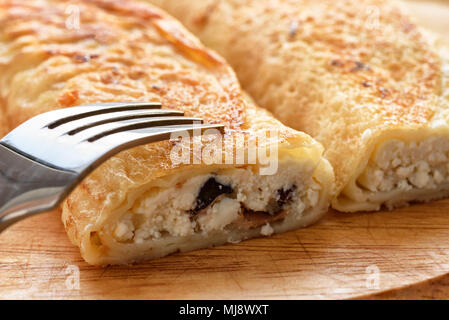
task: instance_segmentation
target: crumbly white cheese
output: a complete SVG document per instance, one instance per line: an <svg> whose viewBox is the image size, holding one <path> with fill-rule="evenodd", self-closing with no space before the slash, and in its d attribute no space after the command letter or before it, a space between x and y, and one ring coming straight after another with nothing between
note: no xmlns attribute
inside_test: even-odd
<svg viewBox="0 0 449 320"><path fill-rule="evenodd" d="M287 205L294 207L298 213L297 218L301 218L303 211L316 205L319 200L320 187L317 183L302 182L302 173L294 166L290 166L286 163L284 168L277 175L261 177L251 169L245 168L222 169L212 174L205 174L169 183L170 187L157 187L149 189L118 222L113 226L114 230L113 235L117 241L133 241L137 243L141 243L148 239L158 239L167 234L173 236L185 236L200 232L211 232L224 229L228 226L241 220L242 211L243 207L253 211L266 211L273 199L277 194L278 190L291 187L294 183L296 187L292 196L292 203ZM197 195L206 181L212 177L222 184L231 186L235 191L231 194L223 194L216 198L213 203L201 211L194 214L194 220L190 211L195 207ZM271 225L266 225L261 228L261 234L268 235L273 232ZM307 183L308 189L302 187Z"/></svg>
<svg viewBox="0 0 449 320"><path fill-rule="evenodd" d="M198 223L204 231L221 230L238 218L241 207L240 203L237 200L224 197L220 200L215 202L205 213L200 215L198 219Z"/></svg>
<svg viewBox="0 0 449 320"><path fill-rule="evenodd" d="M274 230L273 229L269 223L268 223L262 227L261 230L261 235L265 236L269 236L273 234Z"/></svg>
<svg viewBox="0 0 449 320"><path fill-rule="evenodd" d="M359 185L373 192L388 192L397 189L407 191L414 189L432 189L443 183L449 183L449 165L448 167L449 141L446 139L433 137L418 143L416 142L407 143L397 140L386 143L377 153L374 158L370 160L368 165L357 181Z"/></svg>
<svg viewBox="0 0 449 320"><path fill-rule="evenodd" d="M132 221L132 217L130 214L126 214L117 224L117 225L114 231L114 234L116 238L122 241L126 241L132 239L134 235L134 229L135 229Z"/></svg>

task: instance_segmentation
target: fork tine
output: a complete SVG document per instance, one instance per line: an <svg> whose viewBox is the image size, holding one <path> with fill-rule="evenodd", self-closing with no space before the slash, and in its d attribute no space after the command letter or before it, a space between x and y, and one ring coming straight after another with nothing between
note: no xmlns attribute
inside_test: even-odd
<svg viewBox="0 0 449 320"><path fill-rule="evenodd" d="M153 106L156 108L161 108L161 103L159 102L134 102L131 101L127 102L111 102L97 103L82 105L80 106L91 107L105 107L124 106Z"/></svg>
<svg viewBox="0 0 449 320"><path fill-rule="evenodd" d="M206 130L212 129L216 129L220 134L224 134L224 125L218 124L191 124L185 125L177 125L145 128L141 128L119 132L102 137L99 143L109 150L101 158L97 159L100 163L105 159L119 152L139 145L171 139L170 138L173 133L187 132L190 136L196 129L200 134L204 134Z"/></svg>
<svg viewBox="0 0 449 320"><path fill-rule="evenodd" d="M88 119L83 118L63 123L55 123L60 128L54 129L49 129L47 124L64 118L112 107L120 108L132 105L128 103L111 103L106 105L82 106L56 110L47 112L30 119L9 133L0 142L23 155L54 168L81 173L100 164L99 160L106 160L107 156L115 154L115 149L123 150L128 144L130 148L140 143L154 142L169 138L171 133L185 130L191 132L196 129L202 130L214 128L224 130L222 125L197 125L203 121L198 118L191 118L169 115L165 115L172 110L158 109L157 104L136 104L137 110L125 108L122 114L101 113ZM74 129L107 119L109 117L116 117L120 115L120 120L113 122L100 123L77 132L72 135L64 134ZM147 107L154 110L143 110L147 112L161 112L165 116L147 117L140 117L144 112L138 110L142 107ZM125 117L138 114L139 118Z"/></svg>
<svg viewBox="0 0 449 320"><path fill-rule="evenodd" d="M182 117L159 117L157 118L144 119L117 121L119 122L110 123L108 128L105 130L101 125L93 128L89 129L89 134L93 134L85 141L93 142L103 137L117 133L131 130L148 128L165 126L184 125L189 124L191 125L196 124L200 124L204 121L200 118Z"/></svg>
<svg viewBox="0 0 449 320"><path fill-rule="evenodd" d="M65 130L65 134L72 135L76 134L88 129L101 125L114 122L137 119L157 117L183 116L183 111L155 109L157 110L146 110L144 111L136 110L124 112L121 112L119 116L113 117L108 114L97 116L88 117L91 122L84 124L87 120L82 119L82 125L78 124L81 121L74 121L70 123L70 127L75 128L69 130L65 128L67 125L63 126Z"/></svg>
<svg viewBox="0 0 449 320"><path fill-rule="evenodd" d="M46 128L53 129L68 122L81 119L92 116L109 113L125 111L134 110L157 109L161 109L161 103L155 102L148 103L134 102L126 103L116 102L118 103L112 102L114 103L103 103L97 104L87 105L71 108L69 108L74 110L66 110L62 109L61 112L73 113L68 116L63 117L46 125Z"/></svg>

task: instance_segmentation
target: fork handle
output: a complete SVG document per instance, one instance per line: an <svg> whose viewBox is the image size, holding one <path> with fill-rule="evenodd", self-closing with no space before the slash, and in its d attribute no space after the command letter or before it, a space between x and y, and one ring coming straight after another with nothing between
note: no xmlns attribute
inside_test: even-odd
<svg viewBox="0 0 449 320"><path fill-rule="evenodd" d="M69 193L77 178L77 174L73 172L55 169L28 158L11 149L11 148L0 143L0 232L13 223L29 216L37 213L54 209L65 197Z"/></svg>

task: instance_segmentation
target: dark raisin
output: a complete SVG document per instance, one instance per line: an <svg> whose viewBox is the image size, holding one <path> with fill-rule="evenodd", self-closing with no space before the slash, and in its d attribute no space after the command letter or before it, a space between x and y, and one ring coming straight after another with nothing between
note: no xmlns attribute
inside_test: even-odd
<svg viewBox="0 0 449 320"><path fill-rule="evenodd" d="M277 198L277 203L281 208L292 201L293 197L293 193L296 189L297 188L296 185L292 185L290 188L286 189L282 188L282 189L277 190L278 200Z"/></svg>
<svg viewBox="0 0 449 320"><path fill-rule="evenodd" d="M222 194L229 194L233 192L233 188L230 186L224 185L220 183L213 177L210 177L206 182L201 188L197 197L194 209L190 210L190 215L194 215L211 204L216 198Z"/></svg>
<svg viewBox="0 0 449 320"><path fill-rule="evenodd" d="M284 188L277 190L276 197L272 199L269 203L267 207L267 213L271 215L275 215L282 211L284 206L291 202L293 199L293 192L297 189L296 185L292 185L290 188L284 189Z"/></svg>

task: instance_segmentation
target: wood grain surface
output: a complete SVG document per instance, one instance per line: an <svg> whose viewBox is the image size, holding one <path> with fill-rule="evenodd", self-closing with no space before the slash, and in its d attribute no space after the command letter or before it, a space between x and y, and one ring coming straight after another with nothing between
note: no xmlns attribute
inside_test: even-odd
<svg viewBox="0 0 449 320"><path fill-rule="evenodd" d="M78 249L69 242L60 220L60 213L56 211L38 215L15 225L0 235L0 299L54 299L58 298L85 299L91 298L100 299L194 299L199 298L224 299L295 299L302 298L325 299L369 298L382 299L413 298L449 298L449 199L427 204L416 205L389 212L346 214L330 211L323 220L309 228L267 238L255 239L237 244L173 255L165 258L136 265L101 268L89 266L81 258ZM428 3L413 1L410 7L421 22L449 38L449 8L444 1Z"/></svg>
<svg viewBox="0 0 449 320"><path fill-rule="evenodd" d="M88 266L81 258L77 248L69 243L62 226L58 212L45 213L19 223L0 236L0 298L152 298L156 299L177 298L266 298L273 299L320 298L352 298L375 294L407 286L441 276L449 272L449 199L424 205L417 205L390 212L346 214L331 212L320 222L309 228L272 237L252 240L233 245L227 245L195 252L178 254L143 264L102 268ZM79 289L75 284L79 273Z"/></svg>

